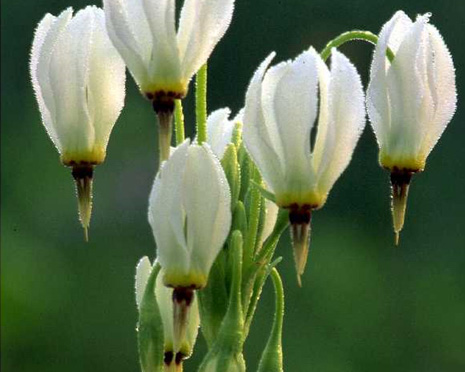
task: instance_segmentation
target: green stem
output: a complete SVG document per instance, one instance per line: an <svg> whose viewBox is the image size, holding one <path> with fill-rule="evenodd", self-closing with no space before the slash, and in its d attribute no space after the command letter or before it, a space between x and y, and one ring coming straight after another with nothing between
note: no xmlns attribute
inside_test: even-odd
<svg viewBox="0 0 465 372"><path fill-rule="evenodd" d="M280 208L276 222L273 230L270 236L266 240L263 245L263 246L256 256L255 262L260 263L268 257L271 257L271 255L278 242L281 235L289 224L289 212L285 209Z"/></svg>
<svg viewBox="0 0 465 372"><path fill-rule="evenodd" d="M283 372L282 349L282 332L284 312L284 292L281 278L276 268L272 268L271 275L275 291L275 300L276 298L275 307L276 307L275 312L273 325L271 333L266 346L262 354L258 369L258 372Z"/></svg>
<svg viewBox="0 0 465 372"><path fill-rule="evenodd" d="M175 123L175 133L176 145L180 145L185 139L184 117L183 111L182 102L180 99L176 99L175 102L175 109L174 113Z"/></svg>
<svg viewBox="0 0 465 372"><path fill-rule="evenodd" d="M207 129L206 125L207 119L207 63L205 63L200 69L197 73L196 78L196 114L197 136L197 141L199 145L207 140Z"/></svg>
<svg viewBox="0 0 465 372"><path fill-rule="evenodd" d="M368 31L356 30L343 33L332 40L324 47L320 54L323 61L326 61L329 56L330 56L332 48L336 48L342 45L347 42L355 40L361 40L366 41L375 45L378 43L378 36ZM395 56L393 52L390 48L387 48L386 55L390 62L392 62Z"/></svg>
<svg viewBox="0 0 465 372"><path fill-rule="evenodd" d="M168 159L170 155L170 151L172 132L172 126L173 112L160 112L157 114L159 122L158 130L159 142L159 162L160 164L164 161Z"/></svg>

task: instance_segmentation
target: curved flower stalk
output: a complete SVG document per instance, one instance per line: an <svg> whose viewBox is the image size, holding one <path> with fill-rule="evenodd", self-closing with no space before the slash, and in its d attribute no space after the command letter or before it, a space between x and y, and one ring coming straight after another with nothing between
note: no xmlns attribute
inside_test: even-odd
<svg viewBox="0 0 465 372"><path fill-rule="evenodd" d="M202 145L189 145L189 139L177 147L168 160L164 162L155 180L149 203L149 221L153 231L157 246L157 257L163 269L163 282L166 286L174 288L173 294L174 312L174 349L179 350L179 341L183 339L186 327L186 318L196 290L206 286L210 270L228 235L231 224L231 199L229 186L226 177L219 161L206 142Z"/></svg>
<svg viewBox="0 0 465 372"><path fill-rule="evenodd" d="M233 119L229 120L231 112L229 108L224 108L213 111L207 118L207 140L210 145L213 152L220 159L222 159L228 144L232 143L233 137L233 133L237 125L241 125L243 117L243 110L240 111Z"/></svg>
<svg viewBox="0 0 465 372"><path fill-rule="evenodd" d="M278 206L289 210L298 280L304 271L307 257L311 211L323 207L331 187L348 165L357 142L365 124L364 97L360 78L355 68L344 55L333 49L331 72L314 49L310 48L294 60L280 63L266 70L275 54L268 56L254 74L247 91L244 115L244 128L243 133L245 146L259 169L265 182L274 194ZM311 146L310 135L317 115L319 105L318 127L314 147Z"/></svg>
<svg viewBox="0 0 465 372"><path fill-rule="evenodd" d="M173 290L163 285L162 279L163 271L157 277L154 296L155 294L163 324L164 344L164 361L165 371L178 371L182 370L182 362L191 356L197 337L200 321L197 300L195 297L192 303L191 310L188 314L185 338L181 340L179 350L174 350L173 306L172 298ZM138 309L139 309L152 268L151 264L148 257L143 257L139 262L136 269L136 300Z"/></svg>
<svg viewBox="0 0 465 372"><path fill-rule="evenodd" d="M63 164L72 168L72 174L76 181L81 223L85 230L86 238L91 216L92 190L92 180L94 166L102 163L105 159L106 149L110 134L124 104L125 90L125 64L112 45L106 33L103 10L90 6L72 16L73 9L69 8L56 17L48 13L38 25L35 34L31 53L30 68L32 82L44 125L48 134L59 152Z"/></svg>
<svg viewBox="0 0 465 372"><path fill-rule="evenodd" d="M382 28L372 62L370 81L367 92L367 107L370 120L380 148L379 158L380 164L391 172L393 221L397 244L403 225L409 184L413 174L424 170L427 157L452 118L456 108L456 97L455 74L452 58L444 41L438 30L428 23L430 14L420 15L414 23L406 14L399 10ZM396 54L392 64L385 56L388 47Z"/></svg>

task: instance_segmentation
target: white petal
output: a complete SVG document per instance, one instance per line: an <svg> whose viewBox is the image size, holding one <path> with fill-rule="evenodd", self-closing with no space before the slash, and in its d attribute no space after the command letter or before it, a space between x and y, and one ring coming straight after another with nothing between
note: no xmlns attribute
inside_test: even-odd
<svg viewBox="0 0 465 372"><path fill-rule="evenodd" d="M262 101L265 119L268 128L272 137L276 137L280 142L282 154L282 165L285 170L286 190L292 192L298 192L309 189L314 179L310 157L310 133L317 114L317 94L318 84L317 61L320 58L313 48L299 55L293 62L282 63L269 69L263 81L262 88Z"/></svg>
<svg viewBox="0 0 465 372"><path fill-rule="evenodd" d="M160 312L163 324L164 336L164 343L166 346L171 345L172 348L174 340L173 317L173 289L166 287L163 283L163 269L159 274L156 281L155 292L156 297Z"/></svg>
<svg viewBox="0 0 465 372"><path fill-rule="evenodd" d="M141 0L103 0L107 32L113 44L124 60L129 70L139 86L148 80L148 67L150 60L152 49L152 36L147 19L144 12L143 5Z"/></svg>
<svg viewBox="0 0 465 372"><path fill-rule="evenodd" d="M266 213L264 225L262 234L261 239L261 244L270 236L274 228L277 218L279 210L279 207L273 202L267 199L265 201Z"/></svg>
<svg viewBox="0 0 465 372"><path fill-rule="evenodd" d="M135 289L136 297L136 303L139 310L140 307L146 286L148 280L152 269L152 266L147 256L143 256L145 257L141 258L136 267Z"/></svg>
<svg viewBox="0 0 465 372"><path fill-rule="evenodd" d="M321 157L323 159L318 170L319 178L318 187L320 192L324 194L328 193L335 182L348 165L350 161L357 142L363 130L365 123L364 94L360 77L355 67L345 56L334 49L332 53L331 68L329 88L328 113L329 113L325 137L317 137L317 141L325 141L324 144L317 143L323 154Z"/></svg>
<svg viewBox="0 0 465 372"><path fill-rule="evenodd" d="M184 143L177 147L168 160L164 162L155 180L151 193L149 201L149 222L153 231L157 246L157 256L160 263L163 268L169 268L174 271L178 271L182 274L188 272L189 266L189 258L184 230L185 222L185 214L182 202L182 177L186 164L186 160L189 144L187 139Z"/></svg>
<svg viewBox="0 0 465 372"><path fill-rule="evenodd" d="M379 145L382 146L387 142L391 125L391 118L390 103L387 90L387 82L386 77L389 66L389 62L386 56L386 51L388 46L396 53L403 38L412 26L412 21L402 11L398 11L383 27L380 33L378 42L376 46L370 73L370 82L367 91L367 109L370 119L371 124L376 135Z"/></svg>
<svg viewBox="0 0 465 372"><path fill-rule="evenodd" d="M437 29L431 25L427 25L427 32L429 33L430 49L427 57L429 62L428 68L429 82L435 108L434 117L430 124L422 146L422 150L426 155L431 151L455 113L457 98L455 79L455 71L452 58L448 49L442 37Z"/></svg>
<svg viewBox="0 0 465 372"><path fill-rule="evenodd" d="M229 108L223 108L215 111L210 114L207 119L207 138L212 150L219 159L222 158L227 145L231 142L233 130L236 122L237 121L229 120L229 116L231 112Z"/></svg>
<svg viewBox="0 0 465 372"><path fill-rule="evenodd" d="M312 160L315 173L319 169L324 168L329 159L322 157L325 155L324 148L327 141L327 137L331 132L328 133L328 128L329 126L328 121L330 120L329 103L330 99L329 88L331 77L330 71L324 61L320 57L317 60L317 67L319 82L319 110L318 125L313 149L312 150Z"/></svg>
<svg viewBox="0 0 465 372"><path fill-rule="evenodd" d="M230 200L230 192L227 180L218 158L212 152L209 145L205 143L201 146L195 145L190 146L183 181L183 203L185 207L187 223L187 239L189 252L191 256L191 270L202 273L207 276L213 263L222 247L229 232L231 223Z"/></svg>
<svg viewBox="0 0 465 372"><path fill-rule="evenodd" d="M185 0L181 13L178 35L178 42L181 61L182 74L185 79L189 80L207 60L215 47L228 28L232 18L234 4L234 0Z"/></svg>
<svg viewBox="0 0 465 372"><path fill-rule="evenodd" d="M428 17L420 17L414 24L404 38L396 54L395 58L387 75L387 85L391 108L391 124L389 132L389 140L386 144L388 153L397 157L414 157L419 151L426 128L425 124L432 120L433 112L433 100L428 85L426 55L428 46L426 28Z"/></svg>
<svg viewBox="0 0 465 372"><path fill-rule="evenodd" d="M152 35L153 43L151 62L149 66L150 80L159 83L177 81L181 81L181 73L176 36L175 21L175 1L171 0L142 0L145 13L147 17Z"/></svg>
<svg viewBox="0 0 465 372"><path fill-rule="evenodd" d="M89 65L89 76L87 101L89 109L89 113L95 130L95 143L106 148L107 143L112 129L117 119L124 104L125 90L125 66L123 61L111 43L106 32L104 15L101 9L95 9L95 26L92 38L92 44Z"/></svg>
<svg viewBox="0 0 465 372"><path fill-rule="evenodd" d="M275 131L271 132L265 120L262 104L262 83L263 77L268 66L276 53L272 53L261 64L254 74L247 90L244 111L244 116L243 139L246 147L254 162L257 164L264 179L273 192L284 188L283 182L284 174L281 161L282 155L282 150L277 148L280 144L279 140L276 136Z"/></svg>
<svg viewBox="0 0 465 372"><path fill-rule="evenodd" d="M58 39L66 27L72 16L72 9L68 8L57 17L47 14L40 23L35 33L31 55L30 68L31 78L41 114L43 123L50 137L60 153L62 152L62 147L55 126L56 115L55 102L50 81L49 73L51 57Z"/></svg>
<svg viewBox="0 0 465 372"><path fill-rule="evenodd" d="M94 141L94 129L90 121L86 100L89 68L89 59L92 34L95 20L93 11L89 7L80 11L74 16L60 36L56 43L50 63L49 75L51 88L55 102L55 129L64 150L71 152L91 151Z"/></svg>

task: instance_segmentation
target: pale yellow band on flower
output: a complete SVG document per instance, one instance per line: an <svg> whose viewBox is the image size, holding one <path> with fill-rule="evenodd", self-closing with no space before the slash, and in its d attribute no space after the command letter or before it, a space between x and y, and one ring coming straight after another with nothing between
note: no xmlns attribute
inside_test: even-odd
<svg viewBox="0 0 465 372"><path fill-rule="evenodd" d="M293 203L301 206L308 205L315 209L318 209L322 207L326 201L327 195L314 190L310 191L304 192L292 192L276 193L276 204L281 207L290 207Z"/></svg>
<svg viewBox="0 0 465 372"><path fill-rule="evenodd" d="M94 146L93 150L87 151L66 151L60 155L61 162L65 165L73 165L82 163L86 163L90 164L95 165L101 164L104 160L106 156L105 146Z"/></svg>
<svg viewBox="0 0 465 372"><path fill-rule="evenodd" d="M171 93L173 94L174 98L182 98L187 95L188 85L188 81L182 81L178 82L161 82L141 85L141 90L147 97L147 94L151 94L155 96L156 94L161 92L165 92L166 94Z"/></svg>
<svg viewBox="0 0 465 372"><path fill-rule="evenodd" d="M163 278L163 284L166 286L175 288L182 287L197 289L200 289L206 286L208 277L205 273L198 271L191 270L191 271L187 273L180 270L166 268Z"/></svg>
<svg viewBox="0 0 465 372"><path fill-rule="evenodd" d="M411 156L410 157L406 156L391 156L382 151L381 150L379 157L379 162L382 167L392 170L395 169L404 170L402 169L408 170L414 172L419 172L424 170L426 163L426 155L424 156L418 154L415 157Z"/></svg>

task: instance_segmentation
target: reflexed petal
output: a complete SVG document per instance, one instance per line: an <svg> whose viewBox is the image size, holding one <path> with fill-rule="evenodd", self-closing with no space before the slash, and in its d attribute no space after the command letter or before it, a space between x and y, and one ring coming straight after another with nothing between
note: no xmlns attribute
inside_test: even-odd
<svg viewBox="0 0 465 372"><path fill-rule="evenodd" d="M428 49L426 27L428 19L426 15L416 21L405 36L396 54L395 58L387 75L387 85L391 108L391 124L387 146L388 153L393 155L397 158L407 158L414 157L419 152L422 139L427 128L424 124L431 122L433 114L432 99L427 83L427 68L425 55Z"/></svg>
<svg viewBox="0 0 465 372"><path fill-rule="evenodd" d="M155 180L149 200L149 222L153 231L157 246L157 256L162 268L168 268L173 271L181 274L187 272L189 267L189 258L187 248L186 238L184 233L185 219L185 213L182 204L182 185L181 178L186 165L186 158L188 153L189 141L187 140L174 151L169 159L163 163L158 175Z"/></svg>
<svg viewBox="0 0 465 372"><path fill-rule="evenodd" d="M204 143L202 146L193 145L189 147L182 187L183 189L182 196L186 214L187 224L187 241L189 253L191 257L191 269L207 276L213 263L222 247L229 232L231 223L230 200L230 192L227 180L218 158L212 152L208 144Z"/></svg>
<svg viewBox="0 0 465 372"><path fill-rule="evenodd" d="M139 308L143 297L147 282L149 278L152 268L150 261L147 256L143 256L145 257L141 258L136 267L135 290L137 307Z"/></svg>
<svg viewBox="0 0 465 372"><path fill-rule="evenodd" d="M50 61L58 39L66 27L72 16L72 8L68 8L57 17L47 14L37 27L32 48L30 66L31 79L41 114L43 123L50 137L60 153L63 147L58 137L55 127L55 121L56 111L54 98L49 75Z"/></svg>
<svg viewBox="0 0 465 372"><path fill-rule="evenodd" d="M215 47L228 28L231 21L234 5L234 0L185 0L181 13L177 38L183 78L189 80L200 68L207 60Z"/></svg>
<svg viewBox="0 0 465 372"><path fill-rule="evenodd" d="M386 51L388 46L396 53L403 38L412 26L412 21L402 11L398 11L383 27L380 33L378 42L376 46L370 73L370 82L367 91L367 109L370 119L371 124L375 133L380 146L384 146L387 142L391 125L391 111L387 88L387 82L386 77L389 66L389 62L386 56Z"/></svg>
<svg viewBox="0 0 465 372"><path fill-rule="evenodd" d="M156 281L155 292L156 297L160 312L163 324L164 335L165 353L167 349L173 348L173 339L174 341L173 332L173 288L166 287L163 283L163 271L161 271L158 276Z"/></svg>
<svg viewBox="0 0 465 372"><path fill-rule="evenodd" d="M326 135L323 137L318 137L317 141L325 141L324 144L319 144L318 150L322 152L321 158L324 159L320 164L318 171L319 178L318 187L322 193L327 194L335 182L348 165L357 142L363 130L365 123L365 114L363 89L360 77L355 67L345 56L334 49L332 55L329 89L328 114L328 121L326 129Z"/></svg>
<svg viewBox="0 0 465 372"><path fill-rule="evenodd" d="M265 203L266 213L264 225L261 238L261 244L270 236L274 228L277 218L279 210L279 207L273 202L267 199L266 198Z"/></svg>
<svg viewBox="0 0 465 372"><path fill-rule="evenodd" d="M309 189L314 178L310 158L310 133L317 114L317 95L318 85L317 62L319 57L313 48L309 50L303 53L292 62L282 63L269 69L263 81L262 105L265 113L265 120L272 136L279 138L283 156L282 165L286 172L286 191L299 191Z"/></svg>
<svg viewBox="0 0 465 372"><path fill-rule="evenodd" d="M267 184L274 192L283 188L283 182L284 174L282 166L282 151L276 148L276 144L279 144L280 139L276 137L276 131L272 131L265 119L262 103L262 83L263 77L267 68L276 53L272 53L265 59L256 71L250 83L247 91L244 112L243 140L248 151L252 158L259 168L261 173Z"/></svg>
<svg viewBox="0 0 465 372"><path fill-rule="evenodd" d="M143 7L142 1L124 0L103 0L107 32L113 44L124 60L129 70L139 86L148 79L147 67L150 59L152 48L152 37L146 16Z"/></svg>
<svg viewBox="0 0 465 372"><path fill-rule="evenodd" d="M123 61L111 43L106 32L104 15L102 9L95 10L95 26L92 38L92 45L89 64L89 74L87 102L92 123L95 129L95 138L96 144L101 146L106 147L111 131L117 119L124 104L125 90L125 66Z"/></svg>
<svg viewBox="0 0 465 372"><path fill-rule="evenodd" d="M432 149L455 113L457 99L455 79L455 71L452 58L448 49L442 37L437 29L433 25L428 25L427 30L429 37L431 51L427 54L428 62L428 77L435 108L434 117L429 127L422 145L422 151L427 155Z"/></svg>
<svg viewBox="0 0 465 372"><path fill-rule="evenodd" d="M95 22L93 7L88 7L78 12L70 21L67 28L61 34L56 43L50 63L49 72L51 90L55 101L55 129L60 140L62 147L68 152L74 152L91 151L94 141L94 129L90 122L86 99L89 68L89 58L91 46L91 40Z"/></svg>
<svg viewBox="0 0 465 372"><path fill-rule="evenodd" d="M227 145L231 142L233 132L236 121L234 120L229 120L229 116L231 112L229 108L222 108L224 109L219 109L213 112L208 116L207 121L208 142L210 145L212 150L219 159L222 158Z"/></svg>
<svg viewBox="0 0 465 372"><path fill-rule="evenodd" d="M153 45L151 58L149 66L149 77L152 81L156 80L159 85L165 81L169 82L174 80L177 81L181 79L181 74L178 49L177 45L175 23L175 1L171 0L142 0L144 9L147 18L152 36Z"/></svg>

